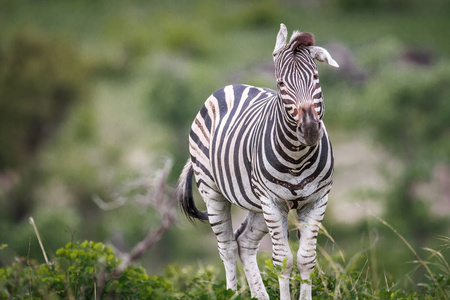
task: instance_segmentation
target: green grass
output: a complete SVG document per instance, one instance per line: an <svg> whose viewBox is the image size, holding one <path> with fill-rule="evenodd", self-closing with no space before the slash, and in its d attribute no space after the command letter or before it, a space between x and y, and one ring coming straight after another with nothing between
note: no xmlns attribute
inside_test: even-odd
<svg viewBox="0 0 450 300"><path fill-rule="evenodd" d="M9 265L0 268L0 298L5 299L165 299L248 299L250 295L242 269L240 269L238 293L226 289L226 283L217 268L210 266L195 266L181 267L173 264L166 267L164 276L149 276L142 267L130 266L122 270L120 258L116 256L113 248L102 243L83 241L68 244L51 255L52 259L40 265L31 257L18 258ZM405 238L383 219L378 220L389 228L415 256L409 278L421 267L425 268L427 274L421 282L413 282L414 288L405 289L401 284L386 274L375 274L371 268L376 257L366 255L377 245L373 244L368 248L362 250L348 260L325 228L321 227L321 234L333 243L335 250L331 253L318 245L319 259L312 276L313 299L448 299L450 286L450 267L443 254L450 249L450 237L440 237L443 247L439 250L424 248L430 254L425 258L421 257ZM270 259L260 259L263 280L270 297L275 300L278 296L278 278L283 272L281 268L273 265ZM301 279L298 270L294 269L291 275L291 297L298 298ZM33 222L37 238L41 245L42 253L46 256L39 234ZM360 260L365 261L361 268L357 266ZM0 251L8 246L2 244Z"/></svg>

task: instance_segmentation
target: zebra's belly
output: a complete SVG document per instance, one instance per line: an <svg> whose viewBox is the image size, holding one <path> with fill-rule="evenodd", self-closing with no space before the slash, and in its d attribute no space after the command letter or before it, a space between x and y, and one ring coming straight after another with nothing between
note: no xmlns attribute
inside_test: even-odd
<svg viewBox="0 0 450 300"><path fill-rule="evenodd" d="M248 179L243 180L234 176L230 182L225 186L219 186L219 188L227 200L241 208L255 212L262 212L261 202L261 198L269 198L282 205L286 205L291 209L298 209L305 205L319 200L329 193L332 185L332 177L322 181L323 178L317 178L311 182L301 187L294 184L288 186L282 182L260 182L254 179ZM296 178L295 181L301 182L300 178Z"/></svg>
<svg viewBox="0 0 450 300"><path fill-rule="evenodd" d="M271 198L280 203L286 203L290 209L298 208L306 204L319 200L329 193L332 185L332 178L327 178L325 179L320 177L306 184L299 184L303 181L301 179L297 179L293 182L298 182L300 183L287 184L288 181L272 182L265 182L264 184L266 192L269 198Z"/></svg>

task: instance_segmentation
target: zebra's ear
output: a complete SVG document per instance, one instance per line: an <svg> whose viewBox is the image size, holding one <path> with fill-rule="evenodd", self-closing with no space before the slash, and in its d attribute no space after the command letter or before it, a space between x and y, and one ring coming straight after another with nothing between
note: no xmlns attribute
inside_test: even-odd
<svg viewBox="0 0 450 300"><path fill-rule="evenodd" d="M287 35L287 30L286 26L282 23L281 22L279 32L277 36L276 44L274 49L273 56L275 57L282 48L286 45Z"/></svg>
<svg viewBox="0 0 450 300"><path fill-rule="evenodd" d="M326 49L321 47L315 46L310 46L306 48L308 48L313 58L319 60L317 61L325 62L329 65L337 68L339 67L338 63L334 60Z"/></svg>

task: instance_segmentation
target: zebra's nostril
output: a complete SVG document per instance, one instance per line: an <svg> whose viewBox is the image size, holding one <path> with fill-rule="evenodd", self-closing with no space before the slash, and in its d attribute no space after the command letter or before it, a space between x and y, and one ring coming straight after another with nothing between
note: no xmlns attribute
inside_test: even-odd
<svg viewBox="0 0 450 300"><path fill-rule="evenodd" d="M323 133L323 130L321 122L315 121L310 121L308 122L300 122L300 123L297 127L297 135L299 139L300 142L308 146L311 146L317 144L321 138Z"/></svg>
<svg viewBox="0 0 450 300"><path fill-rule="evenodd" d="M319 133L322 129L322 123L320 122L318 122L318 123L317 127L318 126L317 130Z"/></svg>

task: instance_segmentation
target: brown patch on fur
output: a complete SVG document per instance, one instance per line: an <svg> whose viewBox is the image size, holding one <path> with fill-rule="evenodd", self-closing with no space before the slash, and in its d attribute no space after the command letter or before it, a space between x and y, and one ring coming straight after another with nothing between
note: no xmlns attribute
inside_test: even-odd
<svg viewBox="0 0 450 300"><path fill-rule="evenodd" d="M312 34L310 33L301 33L296 36L292 42L293 44L294 42L294 49L302 47L313 46L314 44L314 38Z"/></svg>

